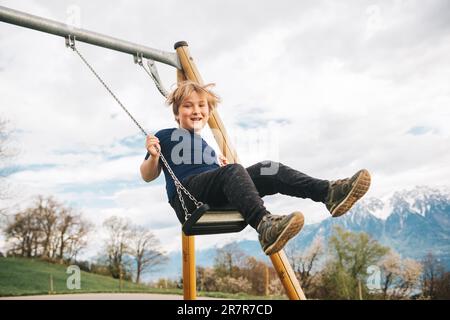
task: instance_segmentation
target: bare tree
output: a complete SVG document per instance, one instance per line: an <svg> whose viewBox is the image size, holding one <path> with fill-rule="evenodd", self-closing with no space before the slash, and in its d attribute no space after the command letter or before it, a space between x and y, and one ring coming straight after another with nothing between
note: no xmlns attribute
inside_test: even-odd
<svg viewBox="0 0 450 320"><path fill-rule="evenodd" d="M383 299L388 299L388 290L393 284L395 280L396 275L400 274L401 270L400 263L400 257L395 251L390 251L381 261L380 265L384 272L383 275L381 285L381 290L383 294Z"/></svg>
<svg viewBox="0 0 450 320"><path fill-rule="evenodd" d="M419 284L421 275L423 270L422 265L418 262L412 259L404 259L402 262L402 268L401 281L394 295L401 297L410 297L417 288Z"/></svg>
<svg viewBox="0 0 450 320"><path fill-rule="evenodd" d="M103 224L108 233L108 238L106 241L106 250L108 267L109 267L111 275L115 278L122 278L123 275L127 276L130 266L126 263L125 256L130 250L130 240L132 236L131 227L131 222L127 219L114 216L105 220Z"/></svg>
<svg viewBox="0 0 450 320"><path fill-rule="evenodd" d="M268 295L270 290L269 288L270 284L270 276L269 267L262 261L258 260L254 257L248 256L245 260L245 266L241 273L248 281L251 285L251 293L258 295Z"/></svg>
<svg viewBox="0 0 450 320"><path fill-rule="evenodd" d="M92 228L92 225L83 219L81 214L75 212L69 208L65 208L60 213L56 230L56 237L59 248L57 258L61 261L65 259L70 260L75 259L80 250L84 248L87 244L87 236Z"/></svg>
<svg viewBox="0 0 450 320"><path fill-rule="evenodd" d="M421 282L422 294L425 297L431 299L450 299L450 272L446 272L444 265L432 254L434 253L429 252L422 261L423 271Z"/></svg>
<svg viewBox="0 0 450 320"><path fill-rule="evenodd" d="M55 229L57 222L58 218L58 214L57 210L58 206L56 202L50 197L46 199L42 196L38 196L36 201L34 210L39 218L39 223L40 229L42 233L43 239L41 240L42 248L42 256L44 257L51 258L56 249L53 245L52 241L55 235Z"/></svg>
<svg viewBox="0 0 450 320"><path fill-rule="evenodd" d="M13 220L5 227L4 232L7 241L10 245L9 254L22 256L25 257L31 257L39 255L38 248L42 233L39 229L39 221L33 209L27 209L15 214Z"/></svg>
<svg viewBox="0 0 450 320"><path fill-rule="evenodd" d="M11 245L10 253L27 257L43 257L53 259L59 259L60 261L73 259L79 251L83 249L86 245L86 238L92 226L89 222L83 219L81 214L73 212L72 208L67 208L50 197L46 198L38 196L33 206L13 215L13 221L8 224L4 230L7 242Z"/></svg>
<svg viewBox="0 0 450 320"><path fill-rule="evenodd" d="M218 279L213 269L211 268L199 266L196 268L197 280L197 287L199 291L218 291L217 286L217 279Z"/></svg>
<svg viewBox="0 0 450 320"><path fill-rule="evenodd" d="M417 262L411 259L406 259L402 260L400 256L394 251L391 251L381 260L380 265L383 270L382 283L382 291L384 299L404 299L409 297L418 284L422 270L422 266Z"/></svg>
<svg viewBox="0 0 450 320"><path fill-rule="evenodd" d="M216 254L214 266L215 273L220 277L227 276L234 277L238 277L241 269L245 264L245 260L246 256L244 252L240 249L236 243L232 243L221 248L217 249Z"/></svg>
<svg viewBox="0 0 450 320"><path fill-rule="evenodd" d="M129 254L135 259L136 277L136 283L140 283L141 275L167 262L168 258L160 248L160 242L151 231L141 226L133 226L131 229L131 236L129 248Z"/></svg>
<svg viewBox="0 0 450 320"><path fill-rule="evenodd" d="M307 291L310 289L312 282L314 274L313 273L317 267L318 263L324 252L323 245L323 238L317 236L314 240L306 251L307 252L300 251L295 243L288 245L286 249L286 252L294 271L301 283L304 290Z"/></svg>

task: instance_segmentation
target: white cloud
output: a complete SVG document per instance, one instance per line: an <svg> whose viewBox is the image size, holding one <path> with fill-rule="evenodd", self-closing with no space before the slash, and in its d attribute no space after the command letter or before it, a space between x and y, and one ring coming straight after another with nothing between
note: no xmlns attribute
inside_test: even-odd
<svg viewBox="0 0 450 320"><path fill-rule="evenodd" d="M223 99L219 111L244 165L267 159L277 160L306 173L324 179L344 178L364 166L373 173L373 183L369 195L382 198L398 189L411 188L416 185L447 185L450 177L450 128L450 89L448 82L450 75L450 27L447 1L349 1L334 3L327 1L307 2L293 1L273 2L250 1L245 7L236 1L186 3L174 1L155 2L121 1L112 6L103 1L47 1L16 1L1 1L4 6L62 21L68 18L67 8L72 5L80 7L81 27L169 51L175 41L186 40L205 81L217 83L216 90ZM166 250L174 250L180 247L180 226L166 199L162 178L155 184L140 186L139 166L145 153L144 147L123 143L124 139L138 137L139 131L74 53L64 47L64 39L0 23L0 116L10 120L16 130L16 146L21 152L15 163L23 168L10 177L21 203L35 193L51 194L80 208L97 225L111 215L129 216L133 222L150 226L161 239ZM79 48L138 120L150 132L176 126L173 117L147 75L134 64L130 56L79 43ZM288 213L296 209L304 212L307 224L328 217L324 206L310 201L276 195L264 200L273 212ZM231 239L257 237L250 229L241 234L197 237L198 248L222 244ZM174 68L160 66L160 74L167 88L175 82ZM408 134L415 127L430 128L421 134ZM278 137L266 145L268 135ZM37 170L35 165L51 165ZM207 133L207 140L214 144L211 135Z"/></svg>

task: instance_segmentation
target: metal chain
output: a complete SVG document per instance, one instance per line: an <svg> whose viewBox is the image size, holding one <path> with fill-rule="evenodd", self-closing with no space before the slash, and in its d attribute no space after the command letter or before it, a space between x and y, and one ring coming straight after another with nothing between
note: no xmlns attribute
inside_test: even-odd
<svg viewBox="0 0 450 320"><path fill-rule="evenodd" d="M191 215L187 209L182 195L181 190L187 195L196 206L197 208L203 205L203 203L197 200L181 183L172 170L170 166L159 148L155 147L163 163L173 180L176 188L177 193L185 215L185 220L188 220ZM78 50L75 45L75 38L69 35L66 39L66 46L71 48L75 52L76 52L81 59L96 77L121 107L133 121L138 127L145 136L148 136L147 132L141 126L135 119L103 80L84 57ZM147 71L141 61L140 65ZM150 76L153 80L153 76L147 72Z"/></svg>
<svg viewBox="0 0 450 320"><path fill-rule="evenodd" d="M66 45L72 49L72 50L78 54L78 55L86 65L101 83L105 88L111 95L132 120L138 127L145 136L149 135L147 133L129 112L108 86L97 73L89 63L84 57L78 50L75 45L75 37L71 38L69 35L69 42L66 42Z"/></svg>

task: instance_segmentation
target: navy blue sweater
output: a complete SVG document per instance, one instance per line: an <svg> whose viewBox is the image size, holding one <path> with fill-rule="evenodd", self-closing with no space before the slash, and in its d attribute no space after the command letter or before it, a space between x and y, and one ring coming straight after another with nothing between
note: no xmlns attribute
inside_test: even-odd
<svg viewBox="0 0 450 320"><path fill-rule="evenodd" d="M200 135L189 131L183 128L171 128L158 131L155 135L160 141L161 151L175 175L181 182L189 176L216 169L220 167L218 163L215 151L206 142ZM177 194L173 180L164 165L161 159L159 161L165 175L167 193L169 202ZM147 152L145 159L149 158L150 154Z"/></svg>

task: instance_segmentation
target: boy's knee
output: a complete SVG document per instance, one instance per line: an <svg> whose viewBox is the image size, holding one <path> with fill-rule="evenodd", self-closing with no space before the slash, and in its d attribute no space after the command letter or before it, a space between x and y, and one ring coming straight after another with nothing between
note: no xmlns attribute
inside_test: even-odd
<svg viewBox="0 0 450 320"><path fill-rule="evenodd" d="M241 171L246 169L240 164L238 163L234 163L232 164L228 164L225 168L229 169L227 170L236 171Z"/></svg>
<svg viewBox="0 0 450 320"><path fill-rule="evenodd" d="M238 163L230 163L229 165L232 169L236 170L240 170L245 168L244 167L242 164Z"/></svg>
<svg viewBox="0 0 450 320"><path fill-rule="evenodd" d="M267 167L278 166L280 165L280 163L275 161L269 160L265 160L260 162L261 166Z"/></svg>
<svg viewBox="0 0 450 320"><path fill-rule="evenodd" d="M277 174L279 169L282 164L281 163L270 160L267 160L260 162L261 167L260 168L260 174L263 175L273 175Z"/></svg>

